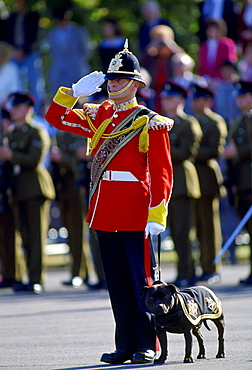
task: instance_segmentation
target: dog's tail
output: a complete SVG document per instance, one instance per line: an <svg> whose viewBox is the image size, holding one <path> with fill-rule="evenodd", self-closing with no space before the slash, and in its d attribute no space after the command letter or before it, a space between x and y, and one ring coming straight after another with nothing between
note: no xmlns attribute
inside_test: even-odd
<svg viewBox="0 0 252 370"><path fill-rule="evenodd" d="M211 331L211 328L208 326L206 318L205 320L203 320L204 325L207 329L207 330Z"/></svg>

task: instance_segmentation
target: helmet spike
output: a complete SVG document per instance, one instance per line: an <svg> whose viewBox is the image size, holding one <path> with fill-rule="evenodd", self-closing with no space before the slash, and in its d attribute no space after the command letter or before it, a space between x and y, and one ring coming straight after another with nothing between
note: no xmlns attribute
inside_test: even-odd
<svg viewBox="0 0 252 370"><path fill-rule="evenodd" d="M128 50L128 39L125 40L124 49Z"/></svg>

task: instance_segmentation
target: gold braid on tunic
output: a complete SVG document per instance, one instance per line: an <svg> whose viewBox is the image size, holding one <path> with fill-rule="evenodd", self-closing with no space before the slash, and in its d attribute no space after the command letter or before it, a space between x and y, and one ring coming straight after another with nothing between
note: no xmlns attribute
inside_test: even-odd
<svg viewBox="0 0 252 370"><path fill-rule="evenodd" d="M115 133L105 134L104 133L108 126L112 122L112 117L107 119L103 121L99 127L97 128L93 125L92 121L88 115L86 117L89 125L91 129L94 133L93 139L88 138L87 149L87 155L91 154L98 144L98 143L101 138L106 139L111 139L117 137L126 133L132 130L136 130L143 126L144 126L139 138L139 151L145 153L149 150L149 137L148 130L149 116L145 115L139 117L134 121L132 123L129 127Z"/></svg>

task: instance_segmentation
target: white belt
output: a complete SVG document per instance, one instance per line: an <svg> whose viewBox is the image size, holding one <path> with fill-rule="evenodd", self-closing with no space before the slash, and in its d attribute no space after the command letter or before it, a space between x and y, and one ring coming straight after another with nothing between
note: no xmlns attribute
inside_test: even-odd
<svg viewBox="0 0 252 370"><path fill-rule="evenodd" d="M105 171L103 174L102 179L108 181L138 181L138 180L131 172L125 171Z"/></svg>

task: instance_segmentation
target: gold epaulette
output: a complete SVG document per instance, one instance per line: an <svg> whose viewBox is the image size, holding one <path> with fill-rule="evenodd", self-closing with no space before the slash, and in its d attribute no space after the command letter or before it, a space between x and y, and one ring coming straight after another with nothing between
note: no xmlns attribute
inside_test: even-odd
<svg viewBox="0 0 252 370"><path fill-rule="evenodd" d="M170 118L162 116L158 114L151 118L151 119L148 126L149 126L149 129L156 130L165 129L169 132L172 128L174 124L174 120Z"/></svg>

